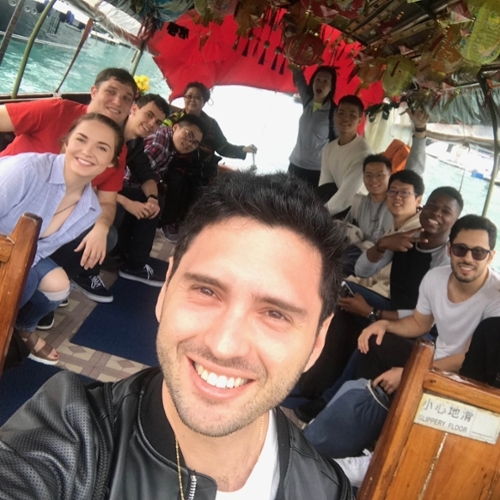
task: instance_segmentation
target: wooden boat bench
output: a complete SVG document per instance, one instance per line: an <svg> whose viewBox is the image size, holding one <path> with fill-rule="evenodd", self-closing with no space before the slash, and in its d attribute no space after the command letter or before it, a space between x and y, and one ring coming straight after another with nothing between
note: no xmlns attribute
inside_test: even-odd
<svg viewBox="0 0 500 500"><path fill-rule="evenodd" d="M402 382L391 408L376 447L367 473L357 496L357 500L495 500L500 498L500 390L448 373L433 369L434 346L426 341L416 345L403 374Z"/></svg>
<svg viewBox="0 0 500 500"><path fill-rule="evenodd" d="M21 296L26 282L27 276L35 255L37 241L42 221L40 217L27 213L20 218L15 228L9 236L0 235L0 305L1 309L0 316L0 375L2 372L5 358L12 334Z"/></svg>

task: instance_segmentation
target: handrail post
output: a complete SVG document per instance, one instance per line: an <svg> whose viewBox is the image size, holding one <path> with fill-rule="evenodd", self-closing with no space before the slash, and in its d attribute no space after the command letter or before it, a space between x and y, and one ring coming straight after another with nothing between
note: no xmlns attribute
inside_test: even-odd
<svg viewBox="0 0 500 500"><path fill-rule="evenodd" d="M0 67L2 63L9 44L11 39L18 20L22 12L24 5L25 0L19 0L12 15L6 30L0 46Z"/></svg>
<svg viewBox="0 0 500 500"><path fill-rule="evenodd" d="M11 95L12 99L16 99L24 73L31 50L34 42L48 14L52 8L56 1L57 0L50 0L49 2L41 14L34 28L32 33L29 38L21 63Z"/></svg>
<svg viewBox="0 0 500 500"><path fill-rule="evenodd" d="M499 170L500 148L498 133L498 125L497 114L494 102L493 93L489 94L490 90L483 74L478 74L478 81L485 97L485 101L489 109L491 116L493 130L494 146L494 162L489 186L482 212L483 217L486 217L493 192L497 175Z"/></svg>
<svg viewBox="0 0 500 500"><path fill-rule="evenodd" d="M144 52L146 46L146 42L144 40L141 44L140 48L136 53L134 59L134 63L130 73L134 76L137 70L140 61Z"/></svg>

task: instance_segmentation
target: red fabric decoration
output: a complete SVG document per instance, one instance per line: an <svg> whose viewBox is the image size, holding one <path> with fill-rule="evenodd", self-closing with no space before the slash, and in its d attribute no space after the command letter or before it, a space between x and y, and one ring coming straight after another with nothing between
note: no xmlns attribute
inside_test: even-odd
<svg viewBox="0 0 500 500"><path fill-rule="evenodd" d="M286 59L281 62L280 71L273 71L271 58L263 65L259 65L256 57L242 57L242 52L247 43L240 43L236 50L233 48L238 27L232 17L225 17L222 25L212 25L208 28L193 23L191 14L187 13L175 22L179 25L190 29L189 39L167 36L166 27L155 33L148 46L160 54L154 58L172 90L171 99L181 96L185 85L194 80L203 82L210 88L216 85L244 85L257 88L290 93L295 93L296 89L293 83L291 71L287 68ZM336 102L343 95L354 94L360 82L356 77L347 83L348 78L352 70L350 56L335 61L338 75L337 82ZM379 103L383 98L383 91L378 81L366 89L361 90L360 97L367 106ZM269 42L272 47L281 46L281 29L270 32ZM341 34L329 26L324 26L324 39L334 40ZM210 30L211 34L201 52L199 49L199 39ZM348 45L347 55L353 48L357 52L362 48L357 44ZM316 67L306 68L306 77L308 81ZM330 61L331 53L327 48L323 56L324 61ZM259 31L255 36L261 36Z"/></svg>

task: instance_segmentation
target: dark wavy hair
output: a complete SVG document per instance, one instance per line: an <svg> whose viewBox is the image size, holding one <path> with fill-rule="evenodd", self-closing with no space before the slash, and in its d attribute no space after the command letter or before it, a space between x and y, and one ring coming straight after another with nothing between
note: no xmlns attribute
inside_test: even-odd
<svg viewBox="0 0 500 500"><path fill-rule="evenodd" d="M425 186L422 177L415 172L410 170L401 170L391 175L389 179L388 185L389 189L394 181L398 181L402 183L412 185L415 193L418 196L422 196L425 190Z"/></svg>
<svg viewBox="0 0 500 500"><path fill-rule="evenodd" d="M366 157L363 162L363 173L365 170L367 165L371 163L384 163L389 172L392 172L392 163L390 159L385 156L381 154L371 154Z"/></svg>
<svg viewBox="0 0 500 500"><path fill-rule="evenodd" d="M120 126L112 119L100 113L88 113L83 115L72 123L66 136L62 140L63 144L66 144L68 139L76 128L84 121L97 121L111 128L115 135L115 146L114 150L113 163L116 168L118 165L118 159L119 157L125 142L123 132Z"/></svg>
<svg viewBox="0 0 500 500"><path fill-rule="evenodd" d="M206 85L200 82L194 81L187 84L183 92L184 96L190 88L197 88L200 92L202 96L204 103L208 102L210 100L211 94L210 90L206 87Z"/></svg>
<svg viewBox="0 0 500 500"><path fill-rule="evenodd" d="M328 101L333 101L336 89L337 74L335 68L330 66L319 66L315 71L311 77L309 83L309 88L313 95L314 95L313 83L315 78L319 72L324 72L330 74L332 79L331 86L332 90L328 93L323 102L324 103Z"/></svg>
<svg viewBox="0 0 500 500"><path fill-rule="evenodd" d="M497 236L497 228L494 223L489 220L488 218L473 214L469 214L462 217L455 222L451 229L449 239L452 244L462 230L484 230L488 233L489 246L492 251L495 248Z"/></svg>
<svg viewBox="0 0 500 500"><path fill-rule="evenodd" d="M137 99L136 104L140 109L151 102L155 104L158 109L164 113L166 118L170 113L170 106L164 98L158 94L153 94L149 93L143 95Z"/></svg>
<svg viewBox="0 0 500 500"><path fill-rule="evenodd" d="M197 202L193 205L180 229L178 241L174 250L171 277L175 272L183 256L197 236L207 227L215 225L235 217L241 217L250 219L270 227L283 228L291 230L313 246L319 252L322 262L321 282L319 291L323 302L319 325L333 312L338 296L342 274L342 263L346 242L345 224L333 220L328 211L311 188L303 181L295 177L282 173L262 175L255 175L248 172L234 172L216 178L213 183L206 187Z"/></svg>
<svg viewBox="0 0 500 500"><path fill-rule="evenodd" d="M127 70L120 68L106 68L99 72L95 80L94 84L97 88L102 83L111 79L115 79L120 83L124 85L128 85L131 89L135 98L138 92L138 88L136 83L133 77Z"/></svg>

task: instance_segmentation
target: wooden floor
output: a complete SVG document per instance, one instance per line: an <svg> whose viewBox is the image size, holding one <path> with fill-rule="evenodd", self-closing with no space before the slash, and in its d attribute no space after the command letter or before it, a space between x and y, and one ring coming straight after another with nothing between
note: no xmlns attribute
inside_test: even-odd
<svg viewBox="0 0 500 500"><path fill-rule="evenodd" d="M59 352L60 360L57 366L103 381L117 381L146 367L146 365L81 346L73 344L71 340L89 314L97 304L89 299L77 290L72 290L69 297L69 305L64 308L57 308L55 315L55 325L49 331L38 331L39 335L44 338ZM157 232L151 256L167 262L173 246L164 237L161 231ZM107 287L111 286L118 276L117 272L102 271L101 276Z"/></svg>

